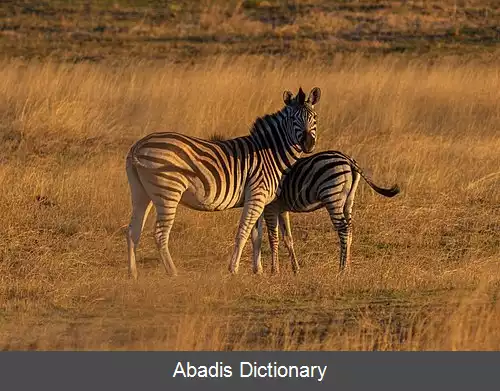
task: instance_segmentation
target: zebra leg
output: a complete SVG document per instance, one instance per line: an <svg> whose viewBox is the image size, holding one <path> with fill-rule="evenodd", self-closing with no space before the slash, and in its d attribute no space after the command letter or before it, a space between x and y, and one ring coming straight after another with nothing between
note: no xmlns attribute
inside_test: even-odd
<svg viewBox="0 0 500 391"><path fill-rule="evenodd" d="M349 242L350 222L345 219L342 205L327 204L326 207L330 216L333 225L339 236L340 242L340 271L344 270L347 262L350 251L349 250Z"/></svg>
<svg viewBox="0 0 500 391"><path fill-rule="evenodd" d="M137 175L136 169L127 161L127 167L126 169L131 192L132 208L132 213L130 222L128 228L127 234L129 274L132 278L137 279L138 276L136 262L136 251L145 222L152 206L152 203Z"/></svg>
<svg viewBox="0 0 500 391"><path fill-rule="evenodd" d="M237 234L235 240L235 244L228 270L232 274L238 274L239 263L243 249L248 239L250 232L263 212L264 206L263 202L249 199L251 200L246 201L240 221Z"/></svg>
<svg viewBox="0 0 500 391"><path fill-rule="evenodd" d="M350 266L352 234L352 228L350 220L343 219L341 224L338 228L338 233L340 240L341 244L340 265L340 271L344 270Z"/></svg>
<svg viewBox="0 0 500 391"><path fill-rule="evenodd" d="M279 223L284 240L285 245L289 253L292 269L294 273L298 273L299 269L299 264L294 250L292 233L291 232L291 227L289 217L289 213L285 211L279 215ZM303 264L300 265L303 266Z"/></svg>
<svg viewBox="0 0 500 391"><path fill-rule="evenodd" d="M278 224L278 213L271 206L264 209L264 216L266 224L268 230L268 234L269 242L272 254L271 273L274 274L279 274L279 247Z"/></svg>
<svg viewBox="0 0 500 391"><path fill-rule="evenodd" d="M157 219L155 229L155 240L160 253L160 256L166 272L171 274L173 276L177 276L177 270L173 261L168 247L170 234L173 224L180 197L179 200L175 200L175 198L171 198L168 202L156 206L157 212Z"/></svg>
<svg viewBox="0 0 500 391"><path fill-rule="evenodd" d="M262 215L257 221L252 230L252 235L251 235L253 250L253 272L256 274L262 274L263 270L261 260L262 233Z"/></svg>
<svg viewBox="0 0 500 391"><path fill-rule="evenodd" d="M359 183L360 177L359 173L353 172L353 179L350 186L346 185L343 191L345 198L340 198L346 201L339 201L339 199L334 199L332 195L323 198L322 201L325 205L327 209L333 224L338 233L340 241L340 271L343 271L346 267L350 266L351 258L352 228L351 216L356 190Z"/></svg>
<svg viewBox="0 0 500 391"><path fill-rule="evenodd" d="M352 233L352 211L356 192L361 176L357 171L353 171L353 178L351 186L345 202L343 210L344 218L346 222L346 232L347 238L345 250L345 264L348 268L351 263L351 255Z"/></svg>
<svg viewBox="0 0 500 391"><path fill-rule="evenodd" d="M177 270L171 256L169 249L169 239L178 206L183 194L187 187L187 183L179 184L183 182L180 178L176 180L164 180L161 184L161 189L168 189L168 193L153 193L152 198L156 208L157 214L157 218L155 228L155 240L160 253L161 260L168 275L169 272L172 276L177 276Z"/></svg>

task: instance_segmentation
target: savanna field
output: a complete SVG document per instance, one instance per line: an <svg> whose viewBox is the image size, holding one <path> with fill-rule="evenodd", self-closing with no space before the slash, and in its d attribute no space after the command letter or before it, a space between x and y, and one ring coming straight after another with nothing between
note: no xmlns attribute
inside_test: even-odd
<svg viewBox="0 0 500 391"><path fill-rule="evenodd" d="M500 9L494 1L376 2L318 1L172 2L147 5L142 1L5 2L0 8L0 221L0 350L21 350L500 350L500 53L498 49ZM402 192L391 200L374 193L363 180L358 187L353 214L352 270L338 276L339 239L325 210L291 216L296 253L304 265L298 275L293 275L284 244L280 243L280 275L270 275L270 251L265 231L263 250L264 275L252 274L250 241L246 246L238 275L230 276L227 270L241 209L207 214L179 207L169 246L180 275L174 278L164 273L152 234L154 212L148 218L138 251L138 281L129 280L125 234L130 216L130 197L125 170L125 157L132 143L149 132L170 130L205 138L217 132L229 138L247 134L256 117L281 109L283 90L297 91L300 85L307 93L317 85L322 91L318 112L318 143L316 151L339 150L352 156L380 187L398 183Z"/></svg>

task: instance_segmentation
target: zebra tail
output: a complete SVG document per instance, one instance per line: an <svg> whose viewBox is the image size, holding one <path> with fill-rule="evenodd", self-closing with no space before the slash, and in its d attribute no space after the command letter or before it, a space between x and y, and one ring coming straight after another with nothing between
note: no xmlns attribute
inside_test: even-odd
<svg viewBox="0 0 500 391"><path fill-rule="evenodd" d="M378 193L386 197L393 197L399 193L400 193L400 187L396 184L389 188L384 188L377 186L369 176L363 172L361 168L355 160L351 158L352 168L362 176L364 180L368 183L370 187Z"/></svg>
<svg viewBox="0 0 500 391"><path fill-rule="evenodd" d="M126 167L127 175L129 176L129 180L130 186L133 186L132 182L136 182L147 194L146 189L145 189L138 171L134 161L134 155L130 153L127 155L126 162Z"/></svg>

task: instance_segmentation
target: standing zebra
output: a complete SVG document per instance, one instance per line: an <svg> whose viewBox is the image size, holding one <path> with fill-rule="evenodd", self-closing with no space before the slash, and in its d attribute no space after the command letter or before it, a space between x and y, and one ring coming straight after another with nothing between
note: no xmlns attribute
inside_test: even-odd
<svg viewBox="0 0 500 391"><path fill-rule="evenodd" d="M325 207L329 214L334 227L337 231L340 239L340 271L350 264L350 251L352 236L351 214L356 190L361 176L378 193L387 197L393 197L399 193L399 187L395 185L388 189L379 187L365 174L354 159L338 151L326 151L307 157L299 159L288 173L283 177L279 197L274 201L265 207L263 215L266 222L272 254L272 273L277 273L279 269L278 258L278 225L279 225L290 256L293 271L298 273L299 267L293 246L293 241L289 218L289 212L296 212L300 213L309 212ZM262 266L260 256L260 249L262 241L262 216L252 230L252 241L254 249L253 267L254 273L262 273Z"/></svg>
<svg viewBox="0 0 500 391"><path fill-rule="evenodd" d="M168 247L169 237L179 203L196 210L205 211L220 211L244 206L235 240L235 244L228 270L233 274L237 273L242 251L253 227L262 213L265 205L275 199L277 188L282 176L304 152L311 153L314 149L316 142L317 115L313 106L319 102L321 93L319 88L314 88L307 99L301 87L296 97L289 91L285 91L283 97L285 105L279 112L256 119L248 136L222 141L210 141L171 132L153 133L136 142L131 148L126 158L126 168L132 199L132 214L127 236L128 246L129 272L133 278L137 279L136 250L145 221L152 205L156 207L157 217L155 231L155 238L166 272L176 276L177 272Z"/></svg>

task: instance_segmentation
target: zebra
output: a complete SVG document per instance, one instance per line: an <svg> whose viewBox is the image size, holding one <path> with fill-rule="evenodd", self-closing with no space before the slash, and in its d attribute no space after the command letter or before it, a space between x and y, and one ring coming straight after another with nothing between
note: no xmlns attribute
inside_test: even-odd
<svg viewBox="0 0 500 391"><path fill-rule="evenodd" d="M350 263L352 232L351 216L356 190L361 177L378 193L386 197L393 197L400 192L400 187L396 184L389 188L382 188L376 185L363 171L354 159L338 151L325 151L298 160L289 172L284 175L279 191L279 197L265 207L263 214L252 229L253 259L253 271L258 274L262 273L261 255L262 233L262 218L266 222L272 255L271 273L279 273L278 252L278 225L283 236L285 245L289 253L292 269L296 274L299 270L299 265L294 249L289 216L289 212L296 212L301 213L314 211L324 207L328 212L334 228L338 233L340 241L340 271L344 270Z"/></svg>
<svg viewBox="0 0 500 391"><path fill-rule="evenodd" d="M136 251L146 219L153 204L157 213L154 236L166 274L177 275L177 270L169 251L168 243L178 204L200 211L221 211L239 207L243 208L228 269L231 274L237 274L242 251L247 240L265 205L274 200L281 176L294 165L303 153L313 153L317 139L317 114L314 107L320 100L321 90L315 86L307 98L301 87L295 97L290 91L283 92L284 108L274 113L259 117L254 122L249 135L232 139L213 141L189 136L174 132L158 132L147 135L132 145L126 159L126 170L132 199L132 212L127 234L129 275L137 280Z"/></svg>

